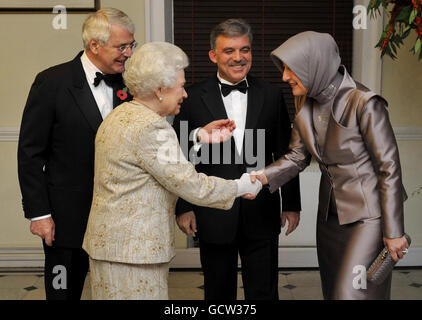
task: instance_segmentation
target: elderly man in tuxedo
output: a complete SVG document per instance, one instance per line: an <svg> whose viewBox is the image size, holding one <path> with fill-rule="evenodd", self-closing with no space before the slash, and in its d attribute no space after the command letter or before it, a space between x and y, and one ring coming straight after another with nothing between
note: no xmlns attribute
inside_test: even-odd
<svg viewBox="0 0 422 320"><path fill-rule="evenodd" d="M73 60L47 69L37 75L31 89L23 114L20 132L18 151L18 170L25 217L31 220L30 229L32 233L42 238L45 255L45 286L47 299L74 300L80 299L88 267L88 257L82 248L82 242L86 227L92 199L94 166L94 141L97 130L103 120L113 108L130 98L125 92L121 74L125 69L125 61L131 56L136 44L134 38L135 26L128 16L119 10L108 8L96 12L89 16L84 23L82 33L84 48Z"/></svg>
<svg viewBox="0 0 422 320"><path fill-rule="evenodd" d="M263 81L248 75L252 61L251 43L252 35L250 26L243 19L229 19L216 26L211 33L211 49L208 57L219 67L216 75L205 81L194 85L187 89L188 97L182 105L180 113L175 118L173 125L179 136L187 122L189 132L194 131L193 137L198 163L195 167L197 171L227 179L233 179L254 168L267 165L287 151L291 129L289 119L280 88L276 88ZM177 222L182 231L189 235L195 233L199 237L200 257L204 275L205 299L237 299L237 277L238 253L241 259L243 285L246 299L278 299L278 238L282 225L289 221L287 234L293 231L299 223L300 199L299 182L297 177L281 188L283 204L282 217L279 193L272 194L267 190L262 190L255 200L237 199L227 215L222 210L196 206L180 198L177 205ZM200 128L213 120L226 118L234 120L236 124L232 139L217 146L204 144ZM261 132L265 132L264 140L260 137Z"/></svg>

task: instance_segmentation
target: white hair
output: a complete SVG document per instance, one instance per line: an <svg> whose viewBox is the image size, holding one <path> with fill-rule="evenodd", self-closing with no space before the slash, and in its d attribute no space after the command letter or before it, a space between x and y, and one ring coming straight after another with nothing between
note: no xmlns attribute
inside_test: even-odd
<svg viewBox="0 0 422 320"><path fill-rule="evenodd" d="M164 42L151 42L143 45L134 53L127 63L126 70L123 74L124 81L131 94L138 97L150 97L158 88L172 88L175 84L176 78L178 71L182 70L189 65L188 57L180 48L170 43Z"/></svg>
<svg viewBox="0 0 422 320"><path fill-rule="evenodd" d="M82 28L82 36L84 47L85 49L89 49L89 41L93 39L99 41L101 45L105 45L110 37L110 33L111 25L116 25L122 27L128 31L133 34L135 33L135 26L131 19L123 12L117 9L113 8L105 8L100 10L99 10L89 16L85 21Z"/></svg>

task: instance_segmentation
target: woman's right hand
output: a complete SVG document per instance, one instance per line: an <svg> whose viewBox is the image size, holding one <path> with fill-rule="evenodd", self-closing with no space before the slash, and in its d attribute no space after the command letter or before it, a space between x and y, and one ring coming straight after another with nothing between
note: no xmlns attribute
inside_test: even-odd
<svg viewBox="0 0 422 320"><path fill-rule="evenodd" d="M257 180L258 180L264 185L268 184L268 180L263 170L259 170L261 171L252 171L250 174L250 178L252 183L253 183Z"/></svg>
<svg viewBox="0 0 422 320"><path fill-rule="evenodd" d="M383 238L384 243L387 247L394 261L396 261L396 262L400 259L402 259L409 246L408 242L405 236L404 236L400 238Z"/></svg>
<svg viewBox="0 0 422 320"><path fill-rule="evenodd" d="M259 181L261 182L262 186L263 186L269 183L268 182L267 178L263 172L263 170L259 170L261 171L253 171L249 174L251 182L254 183L258 180ZM246 194L241 197L248 200L254 200L256 197L256 195L250 194Z"/></svg>

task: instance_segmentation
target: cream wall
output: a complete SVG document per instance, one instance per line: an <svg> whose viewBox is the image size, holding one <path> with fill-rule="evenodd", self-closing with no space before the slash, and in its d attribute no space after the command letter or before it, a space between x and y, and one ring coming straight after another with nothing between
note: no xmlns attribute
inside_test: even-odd
<svg viewBox="0 0 422 320"><path fill-rule="evenodd" d="M69 13L67 19L67 30L56 30L51 26L55 13L22 13L16 14L0 13L0 42L2 46L0 53L0 102L0 134L3 138L0 142L0 213L1 217L0 228L0 257L2 248L21 247L40 247L39 238L32 235L29 231L29 223L23 216L20 191L18 186L16 157L17 151L17 136L16 131L20 124L21 117L30 87L37 73L48 67L70 60L82 49L81 28L87 13ZM145 42L145 17L144 0L101 0L101 7L115 7L127 13L132 19L136 25L135 39L141 44ZM11 138L7 139L5 132L10 132Z"/></svg>
<svg viewBox="0 0 422 320"><path fill-rule="evenodd" d="M382 89L382 93L388 100L390 107L390 113L393 126L403 127L404 126L422 126L422 60L418 61L417 55L413 55L410 51L416 40L416 35L413 31L410 36L405 41L404 46L398 51L397 60L393 60L389 58L384 58L383 62Z"/></svg>
<svg viewBox="0 0 422 320"><path fill-rule="evenodd" d="M386 98L389 103L389 109L391 120L393 127L401 130L396 130L400 134L397 134L403 173L403 182L410 198L405 202L405 223L406 231L412 237L413 241L412 246L422 246L422 194L413 196L411 195L418 187L422 187L422 82L422 60L418 62L417 55L412 54L410 50L416 39L416 35L413 31L397 54L398 59L395 61L389 58L383 58L382 77L382 95Z"/></svg>

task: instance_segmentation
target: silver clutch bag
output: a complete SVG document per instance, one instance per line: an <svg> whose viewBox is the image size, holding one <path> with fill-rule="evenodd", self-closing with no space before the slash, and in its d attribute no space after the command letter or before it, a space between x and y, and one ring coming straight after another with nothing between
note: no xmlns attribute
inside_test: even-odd
<svg viewBox="0 0 422 320"><path fill-rule="evenodd" d="M386 246L384 248L373 262L367 272L367 280L374 283L377 285L381 285L393 269L396 263L391 256ZM407 240L410 247L411 240L410 235L409 237L406 233L405 236Z"/></svg>

